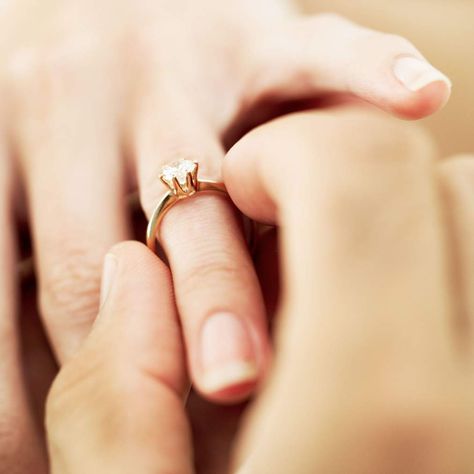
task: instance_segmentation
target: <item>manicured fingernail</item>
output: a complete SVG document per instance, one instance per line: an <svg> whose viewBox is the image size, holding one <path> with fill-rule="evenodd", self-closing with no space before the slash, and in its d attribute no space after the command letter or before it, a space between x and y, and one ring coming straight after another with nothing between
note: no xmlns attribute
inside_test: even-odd
<svg viewBox="0 0 474 474"><path fill-rule="evenodd" d="M401 57L396 60L393 70L394 74L399 81L408 89L415 92L420 90L432 83L440 81L445 83L451 89L452 83L445 75L425 61L414 57Z"/></svg>
<svg viewBox="0 0 474 474"><path fill-rule="evenodd" d="M118 264L116 256L112 254L107 254L104 259L101 287L100 296L100 307L102 307L107 299L110 292Z"/></svg>
<svg viewBox="0 0 474 474"><path fill-rule="evenodd" d="M203 390L208 393L215 393L235 386L253 382L258 378L258 369L255 351L251 337L243 322L233 314L222 312L210 316L203 325L201 336L201 363L203 374L200 384Z"/></svg>

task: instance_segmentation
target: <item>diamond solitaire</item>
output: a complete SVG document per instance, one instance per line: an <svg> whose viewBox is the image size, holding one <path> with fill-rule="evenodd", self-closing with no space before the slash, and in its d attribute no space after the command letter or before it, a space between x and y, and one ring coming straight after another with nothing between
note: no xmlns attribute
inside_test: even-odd
<svg viewBox="0 0 474 474"><path fill-rule="evenodd" d="M157 240L159 240L159 229L161 221L165 215L177 202L201 193L212 192L219 193L227 196L227 192L224 183L205 179L198 179L199 163L190 160L183 159L167 164L161 169L160 180L166 185L169 190L157 204L150 219L147 230L147 245L152 251L156 251Z"/></svg>
<svg viewBox="0 0 474 474"><path fill-rule="evenodd" d="M166 184L175 195L181 196L194 194L197 190L197 181L198 163L184 159L182 159L166 165L162 168L160 178L162 182Z"/></svg>

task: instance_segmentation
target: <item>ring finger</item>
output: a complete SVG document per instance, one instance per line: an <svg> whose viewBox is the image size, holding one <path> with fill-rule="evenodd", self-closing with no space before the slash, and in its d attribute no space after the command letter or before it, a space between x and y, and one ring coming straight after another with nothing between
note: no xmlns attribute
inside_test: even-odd
<svg viewBox="0 0 474 474"><path fill-rule="evenodd" d="M188 354L188 362L192 378L198 389L209 398L218 401L235 401L249 395L265 370L269 349L264 307L258 282L235 209L226 197L208 194L181 202L171 209L164 219L160 230L161 240L172 270L176 300L182 323ZM138 158L138 176L143 207L149 218L165 189L158 179L160 167L181 157L199 161L203 176L220 182L220 169L223 152L216 133L206 126L205 120L193 113L192 102L185 101L176 89L169 89L161 83L160 93L156 86L146 88L138 110L134 141L135 153Z"/></svg>
<svg viewBox="0 0 474 474"><path fill-rule="evenodd" d="M16 141L22 164L28 194L39 280L42 315L57 356L61 362L73 354L89 330L98 308L100 275L103 256L111 245L127 237L128 232L123 203L122 167L119 158L117 134L118 126L118 90L104 73L110 61L92 49L90 51L41 57L36 54L26 57L15 76L15 97L19 115L16 125Z"/></svg>

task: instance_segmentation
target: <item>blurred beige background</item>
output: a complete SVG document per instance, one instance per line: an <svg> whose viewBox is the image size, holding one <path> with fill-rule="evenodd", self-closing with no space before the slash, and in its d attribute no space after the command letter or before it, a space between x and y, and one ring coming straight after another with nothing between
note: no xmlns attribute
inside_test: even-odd
<svg viewBox="0 0 474 474"><path fill-rule="evenodd" d="M436 134L445 154L468 152L474 152L474 0L299 0L306 11L314 13L331 11L345 15L358 22L376 29L403 35L415 43L434 65L438 67L452 79L454 85L452 99L446 108L435 116L426 121Z"/></svg>

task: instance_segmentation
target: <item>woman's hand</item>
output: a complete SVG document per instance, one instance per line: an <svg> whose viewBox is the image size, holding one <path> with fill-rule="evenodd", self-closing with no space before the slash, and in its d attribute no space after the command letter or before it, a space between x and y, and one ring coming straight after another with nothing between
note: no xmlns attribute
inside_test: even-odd
<svg viewBox="0 0 474 474"><path fill-rule="evenodd" d="M469 474L474 466L470 445L474 433L472 335L470 329L474 308L471 288L474 233L472 195L473 157L438 161L430 141L421 131L368 112L341 109L330 112L295 114L260 127L236 144L225 161L226 184L239 207L256 218L281 224L282 279L283 287L277 324L277 357L265 391L260 395L241 436L240 474L330 472L336 474L408 473L413 474ZM105 268L106 300L92 332L77 357L67 364L55 383L48 403L48 431L54 472L156 472L191 473L191 439L182 403L184 363L168 270L137 244L125 244L112 251ZM269 264L265 279L277 278Z"/></svg>
<svg viewBox="0 0 474 474"><path fill-rule="evenodd" d="M273 103L330 94L337 101L356 96L395 114L414 119L438 110L450 96L448 80L431 66L410 43L399 37L370 31L335 16L299 17L284 2L262 1L109 1L19 1L6 5L0 15L0 27L3 37L0 55L0 80L6 159L15 160L25 186L34 240L43 318L57 358L63 363L74 353L89 330L98 308L99 267L107 248L131 235L123 196L138 183L143 207L148 217L164 191L158 177L160 166L182 156L200 161L204 177L219 180L225 133L245 126L244 120L260 102ZM215 400L228 401L246 397L264 371L269 353L263 304L253 266L240 231L239 220L227 201L216 196L203 196L173 208L162 224L162 241L171 266L177 304L184 331L191 375L198 389ZM10 191L4 198L10 203L14 196ZM7 217L7 229L13 222Z"/></svg>

